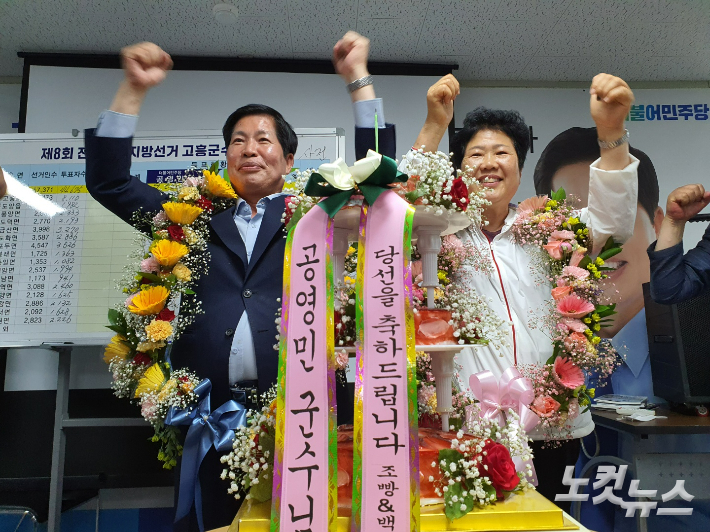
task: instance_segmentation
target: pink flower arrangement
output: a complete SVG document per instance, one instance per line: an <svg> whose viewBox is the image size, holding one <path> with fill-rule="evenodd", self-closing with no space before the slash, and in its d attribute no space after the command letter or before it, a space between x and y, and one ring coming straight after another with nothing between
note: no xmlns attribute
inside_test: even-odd
<svg viewBox="0 0 710 532"><path fill-rule="evenodd" d="M563 318L559 323L568 330L575 332L582 333L588 328L583 322L578 319L570 318Z"/></svg>
<svg viewBox="0 0 710 532"><path fill-rule="evenodd" d="M584 384L584 375L581 369L573 364L571 360L557 356L553 366L554 370L553 377L555 381L569 389L575 389L583 384Z"/></svg>
<svg viewBox="0 0 710 532"><path fill-rule="evenodd" d="M554 415L560 408L560 403L550 396L537 396L530 407L537 415L544 418L548 418Z"/></svg>
<svg viewBox="0 0 710 532"><path fill-rule="evenodd" d="M590 274L588 270L574 266L565 266L562 271L562 276L572 277L579 280L583 280L588 278Z"/></svg>
<svg viewBox="0 0 710 532"><path fill-rule="evenodd" d="M141 272L146 273L156 273L156 274L160 272L160 265L158 261L151 255L151 256L147 258L142 260L140 264L140 268Z"/></svg>
<svg viewBox="0 0 710 532"><path fill-rule="evenodd" d="M546 195L541 196L537 196L526 199L519 203L518 208L518 214L528 214L532 213L537 210L544 209L549 199Z"/></svg>
<svg viewBox="0 0 710 532"><path fill-rule="evenodd" d="M609 376L618 365L618 356L612 345L599 336L598 331L607 324L607 318L614 313L614 306L602 304L599 299L602 292L599 285L600 275L591 275L590 270L596 274L603 263L596 261L589 266L587 256L593 245L588 228L567 202L564 191L553 192L551 199L536 197L521 202L512 229L518 243L522 245L534 245L544 250L544 264L549 268L545 273L552 283L551 296L558 312L551 333L556 356L549 363L518 366L522 373L533 382L536 396L530 408L540 416L542 429L559 429L579 415L581 407L587 407L591 402L591 389L587 389L584 371L592 371L601 379ZM621 246L611 240L604 245L606 250ZM551 430L546 436L553 435Z"/></svg>
<svg viewBox="0 0 710 532"><path fill-rule="evenodd" d="M559 286L552 289L552 296L554 300L558 301L571 294L572 292L572 287L568 286Z"/></svg>
<svg viewBox="0 0 710 532"><path fill-rule="evenodd" d="M559 241L552 241L542 247L547 251L547 252L552 259L557 260L561 260L563 256L563 247L562 249L563 242Z"/></svg>
<svg viewBox="0 0 710 532"><path fill-rule="evenodd" d="M558 302L557 309L559 313L566 317L575 318L579 318L583 317L591 312L595 310L595 305L581 298L575 294L573 294L565 297Z"/></svg>

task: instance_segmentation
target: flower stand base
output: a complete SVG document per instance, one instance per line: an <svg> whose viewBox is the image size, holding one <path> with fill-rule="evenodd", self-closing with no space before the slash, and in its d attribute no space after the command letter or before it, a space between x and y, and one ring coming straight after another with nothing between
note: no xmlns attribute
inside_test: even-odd
<svg viewBox="0 0 710 532"><path fill-rule="evenodd" d="M561 509L534 490L518 494L513 494L502 503L496 503L481 509L476 509L462 518L450 523L443 512L443 503L421 508L421 532L435 532L454 531L465 532L540 531L556 531L579 530L579 527L566 519ZM245 501L229 528L229 532L269 532L271 501L260 503ZM338 518L338 532L350 532L350 509L340 508Z"/></svg>

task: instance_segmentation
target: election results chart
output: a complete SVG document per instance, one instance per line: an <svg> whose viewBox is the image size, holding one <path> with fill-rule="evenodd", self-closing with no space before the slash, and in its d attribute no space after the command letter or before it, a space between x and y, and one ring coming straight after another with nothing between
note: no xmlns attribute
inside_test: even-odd
<svg viewBox="0 0 710 532"><path fill-rule="evenodd" d="M88 345L105 343L112 334L106 327L108 308L122 303L125 298L117 289L117 282L131 270L129 256L139 247L137 234L133 228L111 213L90 196L85 185L85 158L83 137L29 134L25 135L0 135L0 165L20 181L64 209L61 213L49 217L8 195L0 201L0 347L38 345L44 342L71 342ZM208 168L215 160L225 167L225 152L221 132L146 133L134 138L131 174L150 185L160 187L179 179L188 167ZM344 154L344 137L341 130L320 128L296 130L300 144L294 168L315 168Z"/></svg>

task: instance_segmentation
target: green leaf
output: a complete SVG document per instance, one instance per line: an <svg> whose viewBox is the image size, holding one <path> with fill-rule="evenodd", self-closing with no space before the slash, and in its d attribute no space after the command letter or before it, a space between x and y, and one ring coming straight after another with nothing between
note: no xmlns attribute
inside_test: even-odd
<svg viewBox="0 0 710 532"><path fill-rule="evenodd" d="M485 484L484 483L483 488L486 493L491 499L492 501L496 501L497 499L496 491L494 487L491 485Z"/></svg>
<svg viewBox="0 0 710 532"><path fill-rule="evenodd" d="M457 461L464 458L463 454L458 451L454 449L441 449L439 452L439 463L444 459L447 463L447 468L449 463Z"/></svg>
<svg viewBox="0 0 710 532"><path fill-rule="evenodd" d="M259 472L259 484L252 484L249 493L257 502L263 502L272 498L273 472L273 466L266 471Z"/></svg>
<svg viewBox="0 0 710 532"><path fill-rule="evenodd" d="M580 262L579 264L579 268L586 269L587 265L589 265L592 261L590 257L589 256L585 256Z"/></svg>
<svg viewBox="0 0 710 532"><path fill-rule="evenodd" d="M123 327L116 325L110 325L105 327L117 333L125 336L126 332L125 327Z"/></svg>
<svg viewBox="0 0 710 532"><path fill-rule="evenodd" d="M109 309L108 313L108 317L109 323L113 326L118 326L122 324L123 320L123 318L118 310L114 309Z"/></svg>
<svg viewBox="0 0 710 532"><path fill-rule="evenodd" d="M138 275L142 276L144 278L153 282L161 283L161 278L157 275L151 273L143 272L138 272Z"/></svg>
<svg viewBox="0 0 710 532"><path fill-rule="evenodd" d="M209 168L209 172L219 175L219 161L214 161Z"/></svg>
<svg viewBox="0 0 710 532"><path fill-rule="evenodd" d="M415 191L407 192L405 195L405 199L411 204L412 204L418 199L425 195L422 191L418 190L413 190Z"/></svg>
<svg viewBox="0 0 710 532"><path fill-rule="evenodd" d="M566 198L566 193L564 189L565 188L560 188L557 190L551 193L551 199L552 199L559 202L564 201Z"/></svg>
<svg viewBox="0 0 710 532"><path fill-rule="evenodd" d="M559 342L555 342L552 355L550 356L546 362L546 364L554 364L555 359L560 355L561 351L561 345Z"/></svg>
<svg viewBox="0 0 710 532"><path fill-rule="evenodd" d="M612 236L609 236L602 249L602 251L606 251L611 249L615 247L620 247L614 240Z"/></svg>
<svg viewBox="0 0 710 532"><path fill-rule="evenodd" d="M607 250L603 251L599 254L599 257L606 261L608 259L621 252L623 250L619 247L614 247Z"/></svg>
<svg viewBox="0 0 710 532"><path fill-rule="evenodd" d="M445 506L445 514L449 520L453 521L453 520L461 518L472 510L474 505L474 500L469 491L465 497L463 495L464 487L463 483L456 483L448 486L448 491L444 494ZM461 504L465 504L465 510L461 510ZM457 502L453 502L454 495L457 499Z"/></svg>
<svg viewBox="0 0 710 532"><path fill-rule="evenodd" d="M193 295L196 293L192 290L190 289L186 289L182 292L185 294L189 295Z"/></svg>

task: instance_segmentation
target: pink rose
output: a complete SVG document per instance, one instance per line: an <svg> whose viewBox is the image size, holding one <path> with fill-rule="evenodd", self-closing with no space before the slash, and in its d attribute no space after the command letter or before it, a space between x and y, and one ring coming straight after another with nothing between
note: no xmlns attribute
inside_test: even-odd
<svg viewBox="0 0 710 532"><path fill-rule="evenodd" d="M560 407L560 403L551 397L547 396L537 396L531 405L531 409L540 417L551 417L554 413L558 411Z"/></svg>
<svg viewBox="0 0 710 532"><path fill-rule="evenodd" d="M567 296L572 292L572 288L569 286L559 286L552 289L552 296L554 300L560 300Z"/></svg>
<svg viewBox="0 0 710 532"><path fill-rule="evenodd" d="M555 260L561 260L563 256L562 243L561 241L552 241L542 247L548 252L548 253L551 258Z"/></svg>
<svg viewBox="0 0 710 532"><path fill-rule="evenodd" d="M576 295L572 294L565 297L558 302L557 307L558 312L564 316L572 318L580 318L594 311L595 307L592 303L588 302Z"/></svg>
<svg viewBox="0 0 710 532"><path fill-rule="evenodd" d="M564 339L565 348L569 351L574 351L578 349L582 349L586 348L587 339L585 335L579 332L574 332Z"/></svg>

